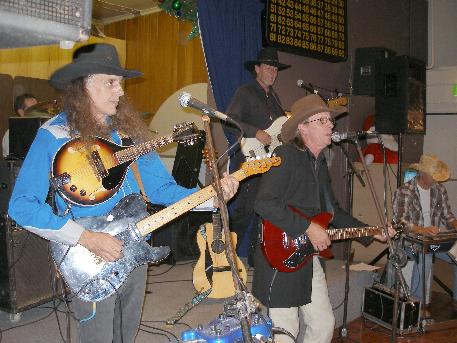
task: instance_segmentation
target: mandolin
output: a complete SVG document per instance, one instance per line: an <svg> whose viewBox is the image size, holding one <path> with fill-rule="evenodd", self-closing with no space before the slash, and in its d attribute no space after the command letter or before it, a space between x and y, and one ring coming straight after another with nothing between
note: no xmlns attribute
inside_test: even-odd
<svg viewBox="0 0 457 343"><path fill-rule="evenodd" d="M172 142L178 142L189 145L193 145L200 136L194 123L186 122L175 125L172 134L136 145L122 146L100 137L96 137L88 145L79 138L72 139L62 146L55 155L52 164L52 176L51 181L60 194L68 201L74 204L89 206L99 204L108 200L118 191L127 173L129 166L138 158Z"/></svg>

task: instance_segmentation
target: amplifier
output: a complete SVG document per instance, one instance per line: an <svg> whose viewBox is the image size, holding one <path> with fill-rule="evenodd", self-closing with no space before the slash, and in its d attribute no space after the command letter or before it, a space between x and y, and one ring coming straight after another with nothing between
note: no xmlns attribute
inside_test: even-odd
<svg viewBox="0 0 457 343"><path fill-rule="evenodd" d="M366 287L364 291L363 298L362 313L363 317L389 329L392 329L392 324L394 300L394 291L382 285L376 285L372 287ZM409 301L402 295L400 295L398 308L397 325L398 332L401 334L418 330L420 323L420 312L421 302L416 298L411 295Z"/></svg>
<svg viewBox="0 0 457 343"><path fill-rule="evenodd" d="M43 123L49 119L49 117L9 117L9 156L15 158L24 159L36 135L38 130Z"/></svg>

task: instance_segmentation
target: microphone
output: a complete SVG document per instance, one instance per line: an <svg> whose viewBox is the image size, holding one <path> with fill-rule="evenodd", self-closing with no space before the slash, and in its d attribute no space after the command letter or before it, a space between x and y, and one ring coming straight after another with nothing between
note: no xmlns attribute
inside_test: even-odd
<svg viewBox="0 0 457 343"><path fill-rule="evenodd" d="M189 107L194 108L201 111L207 115L212 116L224 121L231 121L231 118L227 116L227 115L216 110L211 108L211 107L204 103L191 96L191 94L186 92L182 92L179 96L178 99L179 104L183 107Z"/></svg>
<svg viewBox="0 0 457 343"><path fill-rule="evenodd" d="M299 88L303 88L309 92L316 94L318 94L317 90L313 89L311 85L306 85L303 80L299 79L296 84Z"/></svg>
<svg viewBox="0 0 457 343"><path fill-rule="evenodd" d="M332 133L331 140L336 143L337 143L343 140L355 140L361 138L366 139L364 138L373 137L377 137L378 133L374 131L364 131L350 132L352 131L346 132L336 132L336 131Z"/></svg>

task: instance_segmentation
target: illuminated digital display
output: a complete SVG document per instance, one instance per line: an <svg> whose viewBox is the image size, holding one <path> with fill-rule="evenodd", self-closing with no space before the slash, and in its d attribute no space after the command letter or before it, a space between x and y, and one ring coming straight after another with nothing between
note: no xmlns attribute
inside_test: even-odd
<svg viewBox="0 0 457 343"><path fill-rule="evenodd" d="M268 0L266 12L266 39L268 45L276 47L280 50L324 60L332 62L338 62L346 60L347 56L347 5L346 0Z"/></svg>

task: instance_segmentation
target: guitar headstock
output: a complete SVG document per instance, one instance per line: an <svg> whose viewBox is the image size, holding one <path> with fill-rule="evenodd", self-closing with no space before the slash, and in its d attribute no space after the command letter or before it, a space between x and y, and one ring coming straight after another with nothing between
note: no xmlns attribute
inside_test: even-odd
<svg viewBox="0 0 457 343"><path fill-rule="evenodd" d="M187 145L194 145L198 140L203 139L197 127L194 123L190 122L185 122L174 125L173 129L172 138L173 136L173 141Z"/></svg>
<svg viewBox="0 0 457 343"><path fill-rule="evenodd" d="M348 104L348 100L346 97L340 96L339 97L328 100L327 101L328 107L333 108L331 107L340 106L345 106Z"/></svg>
<svg viewBox="0 0 457 343"><path fill-rule="evenodd" d="M281 165L281 158L276 156L271 156L270 158L267 154L267 157L263 158L259 158L247 161L242 164L240 169L242 169L245 175L248 176L264 173L268 171L272 167Z"/></svg>

